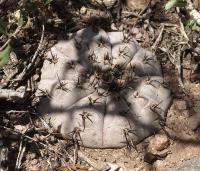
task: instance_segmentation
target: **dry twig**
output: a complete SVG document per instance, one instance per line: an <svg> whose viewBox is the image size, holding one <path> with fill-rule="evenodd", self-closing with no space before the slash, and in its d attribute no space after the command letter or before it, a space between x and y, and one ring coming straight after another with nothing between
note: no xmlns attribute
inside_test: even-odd
<svg viewBox="0 0 200 171"><path fill-rule="evenodd" d="M65 158L66 156L67 155L69 159L73 162L73 157L68 154L63 154L57 151L56 151L48 145L44 143L37 140L35 140L35 139L20 132L12 129L8 127L2 126L0 126L1 129L4 129L14 134L21 135L22 137L27 139L33 142L35 142L35 143L40 145L47 149L49 152L53 153Z"/></svg>
<svg viewBox="0 0 200 171"><path fill-rule="evenodd" d="M16 162L15 171L19 171L21 166L22 159L24 155L26 149L26 145L27 144L23 145L23 138L20 143L19 151Z"/></svg>
<svg viewBox="0 0 200 171"><path fill-rule="evenodd" d="M22 27L17 27L15 31L10 37L4 44L0 49L1 52L11 41L13 37L14 37L20 32L21 28Z"/></svg>
<svg viewBox="0 0 200 171"><path fill-rule="evenodd" d="M160 42L162 38L163 33L165 26L164 24L161 24L161 30L158 37L157 38L155 42L152 47L152 49L155 53L156 52L158 45Z"/></svg>
<svg viewBox="0 0 200 171"><path fill-rule="evenodd" d="M15 101L19 102L25 100L27 93L27 92L25 87L21 87L17 90L5 89L0 89L0 99L10 100L11 101Z"/></svg>
<svg viewBox="0 0 200 171"><path fill-rule="evenodd" d="M35 63L39 53L42 49L43 45L44 36L45 28L43 23L42 28L42 32L40 40L38 47L33 56L30 63L26 66L20 75L19 75L17 80L20 81L22 80L27 76L25 75L29 74Z"/></svg>

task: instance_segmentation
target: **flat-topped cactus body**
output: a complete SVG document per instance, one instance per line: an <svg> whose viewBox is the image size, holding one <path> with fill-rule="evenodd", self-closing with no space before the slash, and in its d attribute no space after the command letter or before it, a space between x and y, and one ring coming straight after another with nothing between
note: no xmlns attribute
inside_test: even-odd
<svg viewBox="0 0 200 171"><path fill-rule="evenodd" d="M76 137L81 145L92 148L118 148L131 145L136 144L159 129L160 129L160 122L164 120L166 112L170 105L171 97L170 92L164 84L162 76L161 68L155 56L150 52L140 47L138 43L134 40L129 40L125 39L122 32L111 32L107 33L102 30L94 31L92 27L79 30L70 40L61 41L54 45L48 53L41 72L41 80L38 86L37 96L42 96L39 105L39 110L48 120L55 130L59 131L64 137L72 138Z"/></svg>

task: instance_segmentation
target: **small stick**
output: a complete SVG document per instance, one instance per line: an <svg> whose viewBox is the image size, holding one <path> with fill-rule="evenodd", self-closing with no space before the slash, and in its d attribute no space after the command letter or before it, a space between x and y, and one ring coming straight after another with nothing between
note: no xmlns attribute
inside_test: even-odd
<svg viewBox="0 0 200 171"><path fill-rule="evenodd" d="M189 40L189 39L185 31L184 26L182 22L180 17L179 16L180 29L181 33L188 42ZM176 9L176 10L179 15L180 15L180 10L178 6Z"/></svg>
<svg viewBox="0 0 200 171"><path fill-rule="evenodd" d="M11 41L12 39L12 37L14 37L18 34L21 29L21 27L17 27L15 31L11 36L4 44L0 49L1 52Z"/></svg>
<svg viewBox="0 0 200 171"><path fill-rule="evenodd" d="M9 100L16 101L25 99L27 93L26 92L25 88L23 87L24 88L20 87L22 88L18 90L5 89L1 89L0 87L0 99L4 99Z"/></svg>
<svg viewBox="0 0 200 171"><path fill-rule="evenodd" d="M158 37L157 38L155 42L152 47L152 51L153 49L155 53L156 52L158 45L162 38L163 33L165 26L164 24L161 24L161 30Z"/></svg>
<svg viewBox="0 0 200 171"><path fill-rule="evenodd" d="M27 74L28 73L29 73L36 60L38 55L41 50L43 45L44 36L45 28L43 23L42 28L42 33L38 47L33 56L30 63L26 66L28 67L25 67L21 74L19 76L17 80L23 80L24 78Z"/></svg>
<svg viewBox="0 0 200 171"><path fill-rule="evenodd" d="M19 171L21 166L22 159L26 150L26 145L23 145L23 138L20 143L19 152L17 158L15 167L15 171Z"/></svg>
<svg viewBox="0 0 200 171"><path fill-rule="evenodd" d="M146 5L141 11L140 13L139 11L139 16L141 16L147 9L151 3L152 0L150 0Z"/></svg>
<svg viewBox="0 0 200 171"><path fill-rule="evenodd" d="M179 45L177 57L176 67L178 72L178 80L180 85L183 89L184 91L185 89L185 87L183 81L183 73L181 61L181 45Z"/></svg>

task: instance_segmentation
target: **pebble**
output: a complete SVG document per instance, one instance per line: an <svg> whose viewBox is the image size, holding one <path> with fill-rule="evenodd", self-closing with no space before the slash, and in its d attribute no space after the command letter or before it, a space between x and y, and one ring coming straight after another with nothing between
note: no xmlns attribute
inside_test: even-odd
<svg viewBox="0 0 200 171"><path fill-rule="evenodd" d="M197 130L197 129L200 125L200 118L196 115L194 115L188 118L188 120L189 128L194 131Z"/></svg>
<svg viewBox="0 0 200 171"><path fill-rule="evenodd" d="M14 127L16 131L18 131L22 133L24 133L26 131L26 127L22 125L15 125Z"/></svg>
<svg viewBox="0 0 200 171"><path fill-rule="evenodd" d="M145 153L144 157L144 161L150 164L152 164L156 161L159 160L163 160L169 153L170 152L166 149L162 151L157 153L158 154L156 154L149 152Z"/></svg>
<svg viewBox="0 0 200 171"><path fill-rule="evenodd" d="M81 14L86 14L87 10L87 8L83 6L82 8L81 6L80 13Z"/></svg>
<svg viewBox="0 0 200 171"><path fill-rule="evenodd" d="M169 139L167 136L168 135L157 134L159 135L157 135L153 138L151 139L149 143L149 147L150 151L161 151L167 148L169 145L170 144Z"/></svg>
<svg viewBox="0 0 200 171"><path fill-rule="evenodd" d="M123 31L124 29L124 25L122 23L119 27L119 31Z"/></svg>
<svg viewBox="0 0 200 171"><path fill-rule="evenodd" d="M111 25L111 29L114 31L117 31L118 30L115 24L116 23L112 23Z"/></svg>

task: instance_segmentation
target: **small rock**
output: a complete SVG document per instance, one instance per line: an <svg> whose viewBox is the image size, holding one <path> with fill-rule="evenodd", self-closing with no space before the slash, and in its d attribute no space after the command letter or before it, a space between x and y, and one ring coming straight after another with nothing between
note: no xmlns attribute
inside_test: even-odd
<svg viewBox="0 0 200 171"><path fill-rule="evenodd" d="M189 128L194 131L197 130L197 129L200 125L200 118L196 115L194 115L188 118L188 120Z"/></svg>
<svg viewBox="0 0 200 171"><path fill-rule="evenodd" d="M119 27L119 31L123 31L124 29L124 25L122 23Z"/></svg>
<svg viewBox="0 0 200 171"><path fill-rule="evenodd" d="M26 127L22 125L15 125L14 127L16 131L18 131L22 133L24 133L26 131Z"/></svg>
<svg viewBox="0 0 200 171"><path fill-rule="evenodd" d="M164 149L164 150L158 152L157 155L161 157L162 158L168 157L167 156L168 154L172 154L171 153L168 149Z"/></svg>
<svg viewBox="0 0 200 171"><path fill-rule="evenodd" d="M114 31L117 31L118 30L115 24L116 23L112 23L111 25L111 29Z"/></svg>
<svg viewBox="0 0 200 171"><path fill-rule="evenodd" d="M82 8L81 6L80 13L81 14L86 14L87 10L87 8L83 6Z"/></svg>
<svg viewBox="0 0 200 171"><path fill-rule="evenodd" d="M150 164L152 164L156 161L159 160L163 160L169 153L169 151L165 149L166 150L162 150L164 151L157 153L159 154L155 154L150 152L145 153L144 157L144 161Z"/></svg>
<svg viewBox="0 0 200 171"><path fill-rule="evenodd" d="M159 135L157 135L152 139L150 140L149 147L150 151L161 151L165 149L169 146L169 140L167 136L165 135L157 134Z"/></svg>
<svg viewBox="0 0 200 171"><path fill-rule="evenodd" d="M187 105L186 101L182 100L177 100L179 101L175 101L175 105L178 110L186 110L187 109Z"/></svg>

